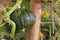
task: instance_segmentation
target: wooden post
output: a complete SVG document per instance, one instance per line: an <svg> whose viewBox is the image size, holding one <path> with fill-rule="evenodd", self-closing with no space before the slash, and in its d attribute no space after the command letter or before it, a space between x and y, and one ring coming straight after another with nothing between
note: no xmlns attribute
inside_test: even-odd
<svg viewBox="0 0 60 40"><path fill-rule="evenodd" d="M36 17L36 21L34 25L31 29L28 34L28 40L39 40L39 36L38 35L40 31L40 27L41 21L40 17L41 15L41 3L35 0L31 0L30 7L31 11L33 12Z"/></svg>
<svg viewBox="0 0 60 40"><path fill-rule="evenodd" d="M10 4L11 0L0 0L0 6L1 4L4 5L5 7L8 6Z"/></svg>

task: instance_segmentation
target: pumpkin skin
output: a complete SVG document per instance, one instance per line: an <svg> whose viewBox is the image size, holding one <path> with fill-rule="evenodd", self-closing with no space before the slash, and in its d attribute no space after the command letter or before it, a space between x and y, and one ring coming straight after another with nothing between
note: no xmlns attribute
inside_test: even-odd
<svg viewBox="0 0 60 40"><path fill-rule="evenodd" d="M27 31L28 30L32 27L35 22L35 17L31 11L27 9L23 8L19 8L21 9L17 9L13 12L12 13L10 16L10 19L15 22L16 26L16 33L23 29L24 27ZM11 25L9 25L8 23L4 25L4 29L8 32L10 33L11 31Z"/></svg>
<svg viewBox="0 0 60 40"><path fill-rule="evenodd" d="M29 29L35 22L35 17L31 11L27 9L24 9L19 18L21 21L22 26L27 29Z"/></svg>

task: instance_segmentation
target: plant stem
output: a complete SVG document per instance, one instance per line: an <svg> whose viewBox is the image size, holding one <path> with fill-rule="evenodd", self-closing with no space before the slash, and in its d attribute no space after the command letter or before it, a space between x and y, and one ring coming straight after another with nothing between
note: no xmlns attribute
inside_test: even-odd
<svg viewBox="0 0 60 40"><path fill-rule="evenodd" d="M9 16L20 4L21 4L22 0L17 0L16 5L15 3L14 7L12 7L10 11L5 14Z"/></svg>
<svg viewBox="0 0 60 40"><path fill-rule="evenodd" d="M12 27L11 31L11 35L13 39L14 40L15 33L16 27L15 22L13 22L9 17L6 19L4 20L9 23L9 25L10 23Z"/></svg>

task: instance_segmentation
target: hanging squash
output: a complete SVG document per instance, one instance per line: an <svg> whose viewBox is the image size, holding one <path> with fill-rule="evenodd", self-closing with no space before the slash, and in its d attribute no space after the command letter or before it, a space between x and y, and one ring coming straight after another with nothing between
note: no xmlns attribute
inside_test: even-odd
<svg viewBox="0 0 60 40"><path fill-rule="evenodd" d="M27 30L31 28L35 22L35 17L31 11L27 9L23 8L19 9L17 9L13 12L12 13L10 16L11 20L13 20L16 24L16 33L23 29L24 28ZM11 25L9 25L8 23L4 25L4 29L8 32L10 33L11 31Z"/></svg>

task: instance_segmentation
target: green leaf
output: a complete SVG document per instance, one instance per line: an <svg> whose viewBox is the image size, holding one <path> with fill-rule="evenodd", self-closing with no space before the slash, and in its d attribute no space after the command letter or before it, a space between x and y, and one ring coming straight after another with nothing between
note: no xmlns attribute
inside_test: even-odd
<svg viewBox="0 0 60 40"><path fill-rule="evenodd" d="M30 6L30 2L28 1L23 0L23 2L21 4L22 7L29 8Z"/></svg>

